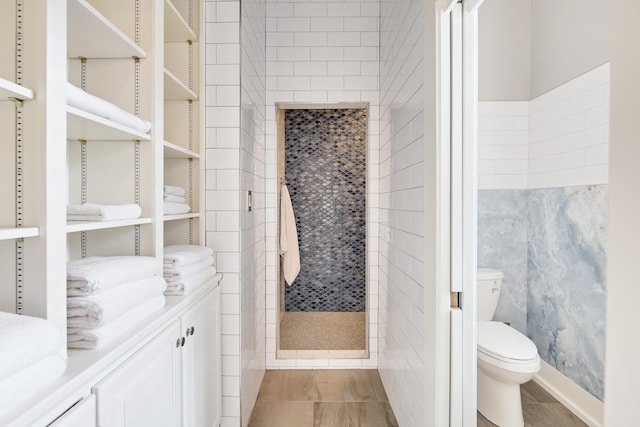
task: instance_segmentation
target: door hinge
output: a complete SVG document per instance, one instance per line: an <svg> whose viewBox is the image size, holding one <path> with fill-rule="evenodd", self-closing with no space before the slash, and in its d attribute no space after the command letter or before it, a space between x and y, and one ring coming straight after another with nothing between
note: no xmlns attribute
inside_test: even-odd
<svg viewBox="0 0 640 427"><path fill-rule="evenodd" d="M450 292L450 307L453 308L461 308L461 292Z"/></svg>

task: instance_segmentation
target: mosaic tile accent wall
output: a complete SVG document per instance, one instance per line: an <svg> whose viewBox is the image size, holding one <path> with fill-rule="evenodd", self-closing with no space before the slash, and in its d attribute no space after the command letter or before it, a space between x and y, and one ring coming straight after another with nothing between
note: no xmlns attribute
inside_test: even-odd
<svg viewBox="0 0 640 427"><path fill-rule="evenodd" d="M300 109L285 111L285 178L291 197L298 231L301 263L301 271L292 286L285 286L285 311L345 312L365 311L366 291L366 187L367 111L363 109Z"/></svg>

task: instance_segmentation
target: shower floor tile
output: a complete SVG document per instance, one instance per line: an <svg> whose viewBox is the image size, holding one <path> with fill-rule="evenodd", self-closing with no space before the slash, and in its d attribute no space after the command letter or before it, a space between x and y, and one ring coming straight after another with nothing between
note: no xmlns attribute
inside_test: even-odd
<svg viewBox="0 0 640 427"><path fill-rule="evenodd" d="M366 350L366 312L284 312L280 328L280 349L285 350Z"/></svg>

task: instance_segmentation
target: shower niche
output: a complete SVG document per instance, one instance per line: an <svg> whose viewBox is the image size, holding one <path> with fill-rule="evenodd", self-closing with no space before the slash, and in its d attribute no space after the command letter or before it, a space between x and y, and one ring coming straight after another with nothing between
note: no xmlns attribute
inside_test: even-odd
<svg viewBox="0 0 640 427"><path fill-rule="evenodd" d="M279 251L282 255L281 242L287 241L290 249L292 237L281 220L283 209L290 202L294 217L299 251L299 271L294 281L283 273L283 255L279 256L279 295L278 358L293 358L302 354L314 357L310 352L316 351L332 358L368 358L367 239L367 189L368 105L364 103L344 105L280 105L278 111L278 193L279 219L278 223Z"/></svg>

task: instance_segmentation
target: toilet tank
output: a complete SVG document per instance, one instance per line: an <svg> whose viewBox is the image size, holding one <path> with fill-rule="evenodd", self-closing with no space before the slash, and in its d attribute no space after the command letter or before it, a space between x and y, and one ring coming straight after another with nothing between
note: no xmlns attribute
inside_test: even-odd
<svg viewBox="0 0 640 427"><path fill-rule="evenodd" d="M503 276L501 271L489 268L477 268L477 316L478 320L492 320L498 303Z"/></svg>

